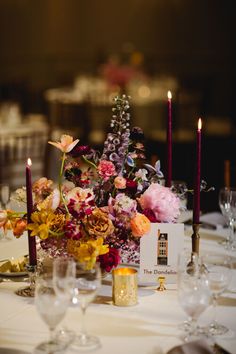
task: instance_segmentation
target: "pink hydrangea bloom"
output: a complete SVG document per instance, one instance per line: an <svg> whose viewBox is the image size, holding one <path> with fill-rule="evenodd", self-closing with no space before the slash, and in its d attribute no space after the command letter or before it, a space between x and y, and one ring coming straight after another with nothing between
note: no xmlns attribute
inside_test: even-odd
<svg viewBox="0 0 236 354"><path fill-rule="evenodd" d="M154 214L158 222L174 222L180 213L180 202L178 197L168 188L161 185L157 183L152 183L139 199L139 202L143 210L146 209L150 209Z"/></svg>
<svg viewBox="0 0 236 354"><path fill-rule="evenodd" d="M101 160L98 166L98 172L99 176L103 178L105 181L109 180L110 177L115 176L117 175L114 164L110 161L105 160Z"/></svg>

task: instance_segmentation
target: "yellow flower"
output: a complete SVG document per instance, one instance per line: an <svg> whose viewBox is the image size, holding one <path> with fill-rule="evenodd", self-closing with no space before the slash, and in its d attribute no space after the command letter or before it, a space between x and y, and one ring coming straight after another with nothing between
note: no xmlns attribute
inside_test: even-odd
<svg viewBox="0 0 236 354"><path fill-rule="evenodd" d="M71 239L67 241L67 249L68 253L72 255L76 260L82 263L86 263L88 269L92 268L95 263L98 256L101 255L105 254L109 252L109 248L108 245L104 245L103 242L103 238L101 237L96 240L90 240L86 242L78 240L73 240Z"/></svg>
<svg viewBox="0 0 236 354"><path fill-rule="evenodd" d="M79 139L75 139L77 140L73 141L73 137L72 137L69 135L62 135L61 137L61 141L59 142L53 142L49 141L48 143L56 147L64 153L67 153L71 151L76 145L79 141Z"/></svg>
<svg viewBox="0 0 236 354"><path fill-rule="evenodd" d="M28 224L28 229L32 231L31 236L37 236L44 240L45 239L52 236L60 236L65 232L63 231L65 220L65 215L61 214L57 214L52 211L54 210L43 210L32 213L31 218L32 223Z"/></svg>

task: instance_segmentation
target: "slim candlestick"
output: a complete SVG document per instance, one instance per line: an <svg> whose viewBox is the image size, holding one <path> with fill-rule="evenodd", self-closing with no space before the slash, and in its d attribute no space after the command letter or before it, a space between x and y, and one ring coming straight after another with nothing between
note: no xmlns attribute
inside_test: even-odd
<svg viewBox="0 0 236 354"><path fill-rule="evenodd" d="M201 175L201 134L202 122L201 118L199 118L198 123L197 137L196 152L196 173L195 178L194 193L194 197L193 216L193 224L199 224L200 216L200 195Z"/></svg>
<svg viewBox="0 0 236 354"><path fill-rule="evenodd" d="M32 163L30 159L27 160L26 169L26 183L27 203L27 217L28 225L31 221L31 216L33 209L32 185L31 172L31 167ZM37 264L36 243L35 237L31 237L31 232L32 231L28 230L28 237L29 257L29 265L32 266L38 265Z"/></svg>
<svg viewBox="0 0 236 354"><path fill-rule="evenodd" d="M166 185L167 187L171 187L172 175L172 96L171 91L168 91L167 98L168 96L168 115L167 134L167 162L166 181Z"/></svg>

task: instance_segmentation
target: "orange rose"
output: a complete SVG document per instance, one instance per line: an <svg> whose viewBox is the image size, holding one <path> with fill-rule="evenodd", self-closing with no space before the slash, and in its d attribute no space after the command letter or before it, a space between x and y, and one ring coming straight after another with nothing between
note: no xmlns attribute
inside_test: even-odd
<svg viewBox="0 0 236 354"><path fill-rule="evenodd" d="M144 215L140 213L137 213L134 218L131 219L130 223L132 234L132 235L136 237L140 237L147 233L150 229L151 224L148 218Z"/></svg>

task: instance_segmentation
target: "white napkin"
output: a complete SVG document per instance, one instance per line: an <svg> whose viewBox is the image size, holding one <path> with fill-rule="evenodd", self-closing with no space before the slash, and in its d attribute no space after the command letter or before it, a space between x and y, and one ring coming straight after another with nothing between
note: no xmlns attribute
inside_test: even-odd
<svg viewBox="0 0 236 354"><path fill-rule="evenodd" d="M197 340L195 341L194 341L177 346L168 351L167 354L210 354L214 354L214 352L213 350L205 341L201 340Z"/></svg>
<svg viewBox="0 0 236 354"><path fill-rule="evenodd" d="M222 228L226 226L226 220L222 214L218 212L209 212L211 213L207 213L201 216L200 217L200 223L205 223L216 227L216 229L218 229Z"/></svg>

